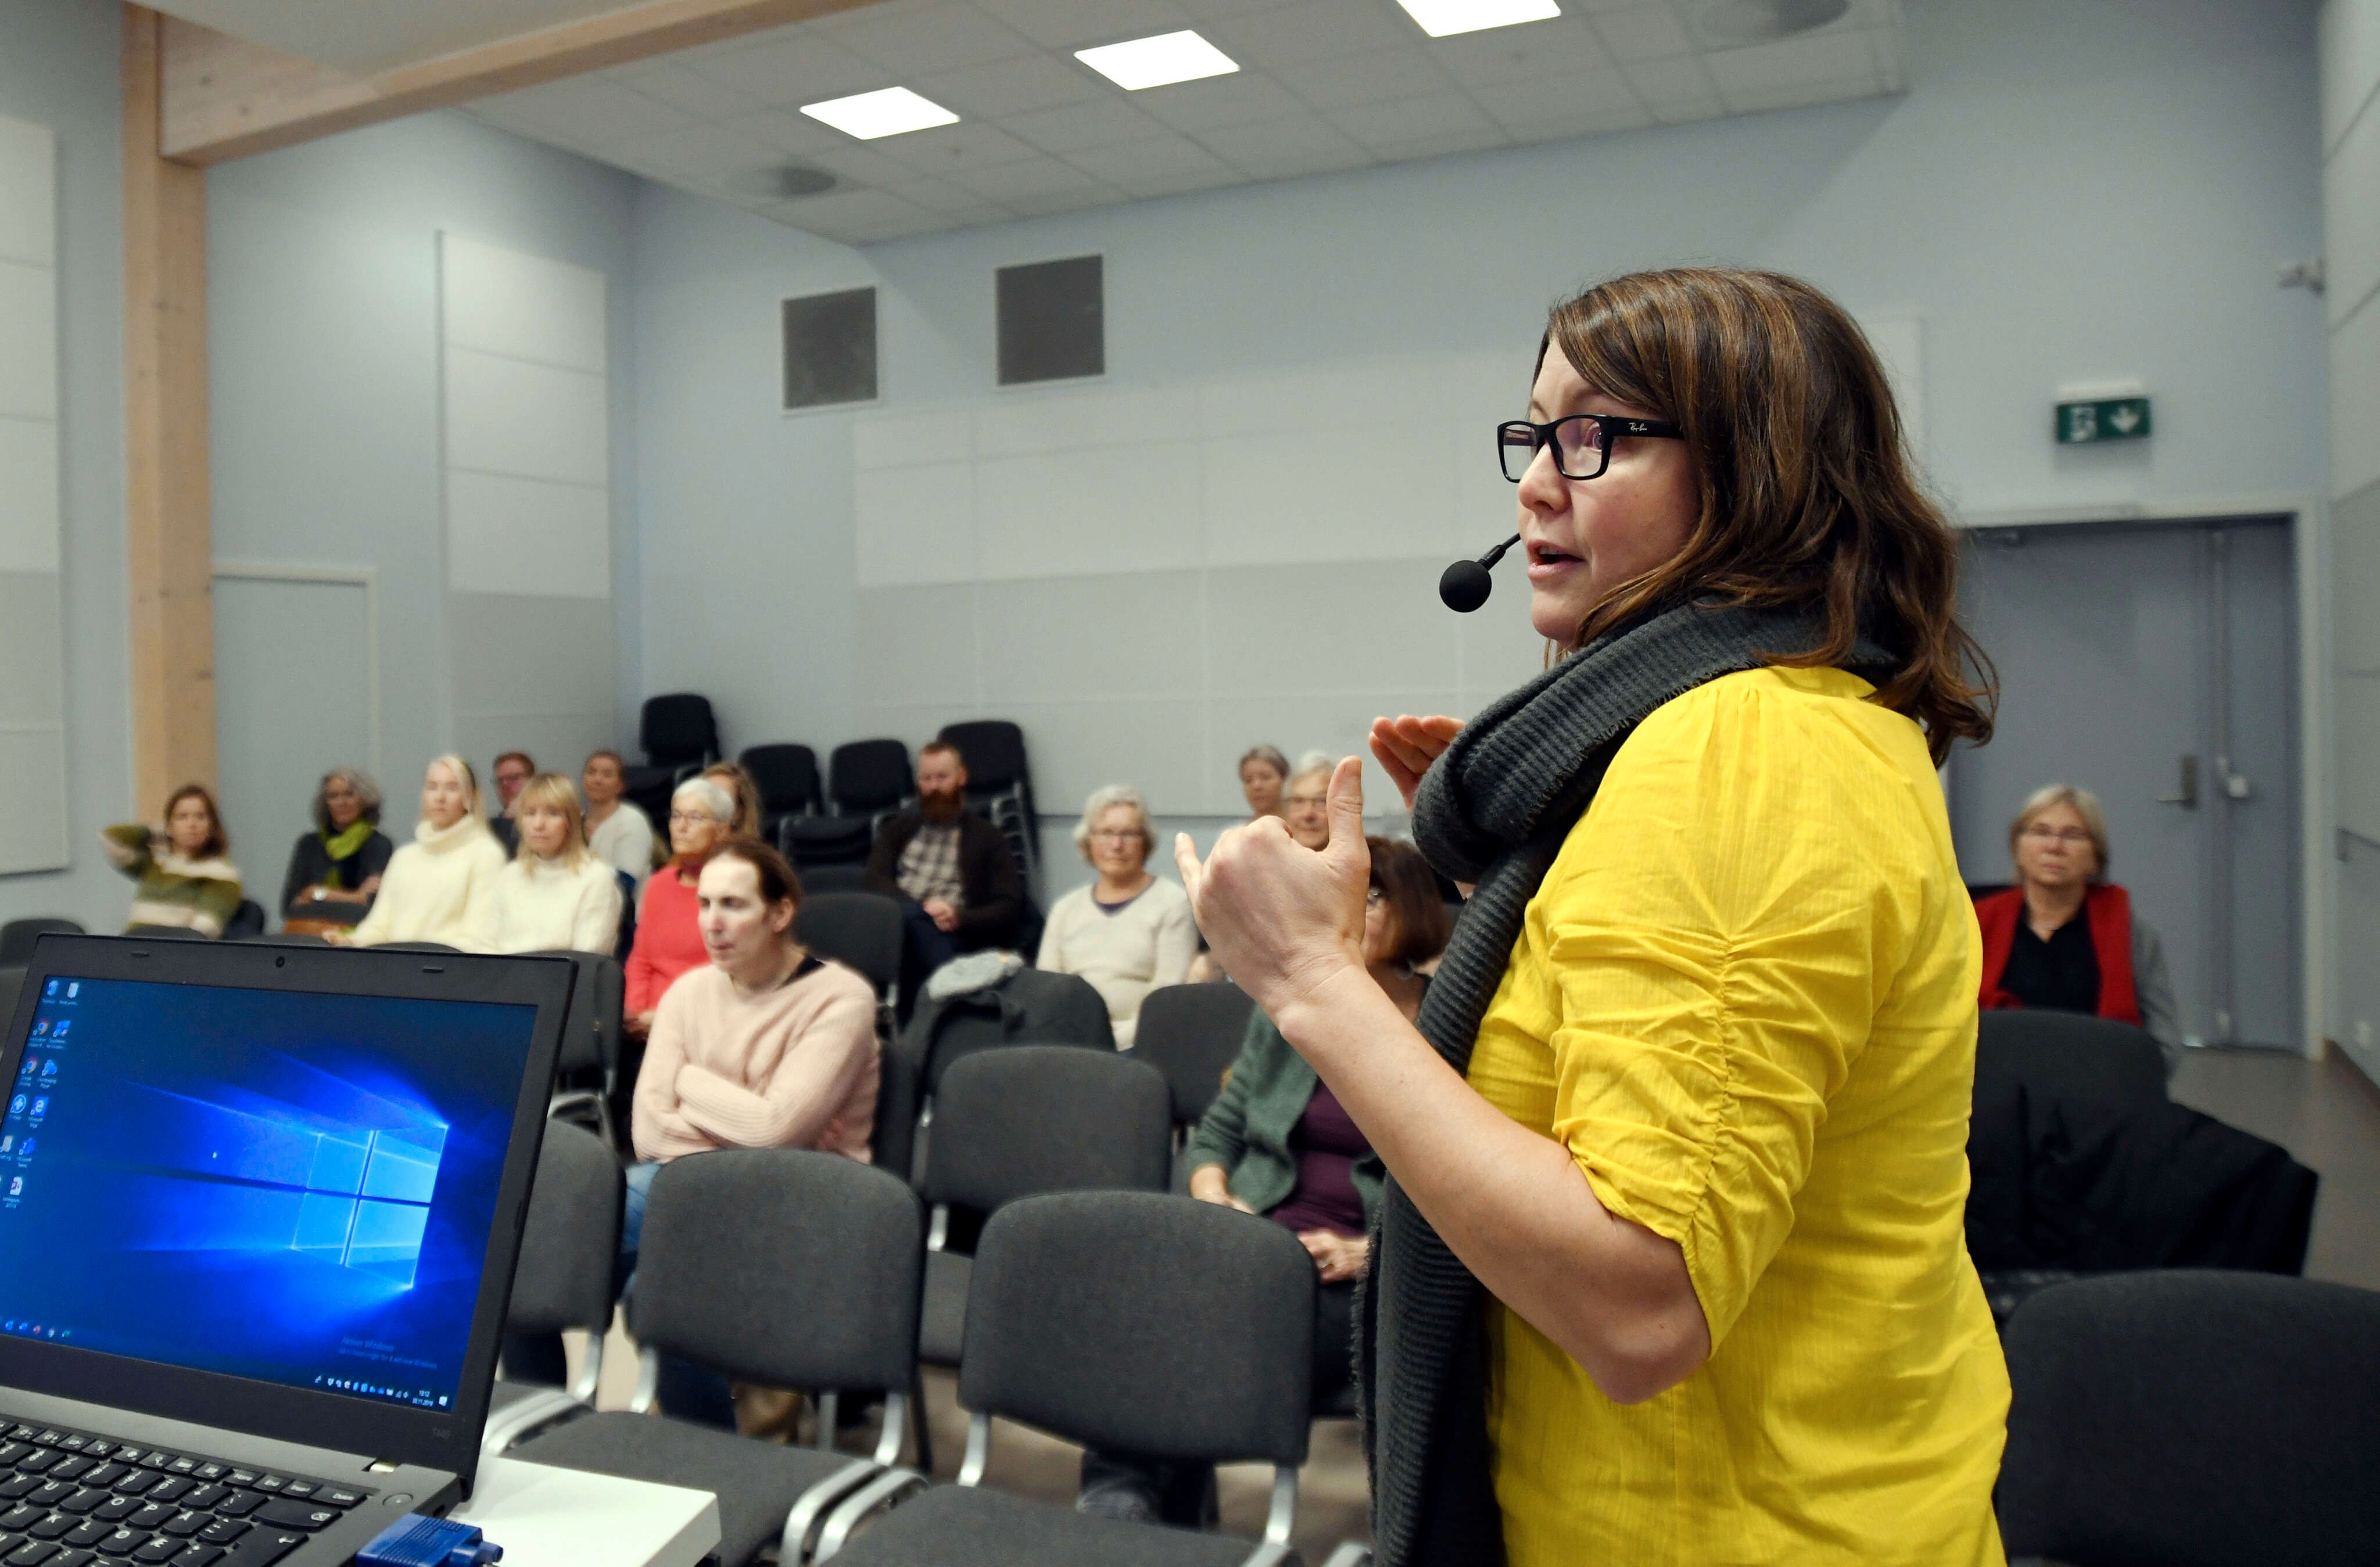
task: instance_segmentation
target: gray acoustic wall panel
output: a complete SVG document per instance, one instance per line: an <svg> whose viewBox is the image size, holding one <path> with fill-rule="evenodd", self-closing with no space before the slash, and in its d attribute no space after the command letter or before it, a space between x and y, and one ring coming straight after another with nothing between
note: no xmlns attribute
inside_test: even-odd
<svg viewBox="0 0 2380 1567"><path fill-rule="evenodd" d="M1093 255L1000 268L995 275L998 383L1008 385L1104 375L1103 257Z"/></svg>
<svg viewBox="0 0 2380 1567"><path fill-rule="evenodd" d="M59 869L68 864L60 531L58 310L55 138L45 127L0 115L0 874Z"/></svg>

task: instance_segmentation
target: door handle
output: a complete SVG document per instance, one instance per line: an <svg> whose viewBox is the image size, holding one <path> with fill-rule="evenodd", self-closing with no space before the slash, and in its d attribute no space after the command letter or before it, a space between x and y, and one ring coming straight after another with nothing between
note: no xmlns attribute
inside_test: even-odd
<svg viewBox="0 0 2380 1567"><path fill-rule="evenodd" d="M2193 754L2182 756L2180 759L2180 788L2177 794L2156 796L2156 803L2178 805L2186 809L2194 809L2198 803L2199 779L2199 758Z"/></svg>

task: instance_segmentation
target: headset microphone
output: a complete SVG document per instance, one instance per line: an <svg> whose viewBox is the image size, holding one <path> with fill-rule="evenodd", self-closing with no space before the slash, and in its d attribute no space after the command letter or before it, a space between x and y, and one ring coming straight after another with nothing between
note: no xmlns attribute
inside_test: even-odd
<svg viewBox="0 0 2380 1567"><path fill-rule="evenodd" d="M1442 603L1457 613L1472 613L1487 602L1492 589L1492 579L1488 572L1521 538L1517 533L1513 537L1498 545L1475 560L1466 559L1454 562L1442 573L1439 589Z"/></svg>

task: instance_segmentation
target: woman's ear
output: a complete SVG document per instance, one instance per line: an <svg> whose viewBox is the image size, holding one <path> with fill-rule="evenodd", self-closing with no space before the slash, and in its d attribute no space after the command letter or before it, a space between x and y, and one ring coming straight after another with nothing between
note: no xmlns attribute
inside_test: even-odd
<svg viewBox="0 0 2380 1567"><path fill-rule="evenodd" d="M790 931L797 914L797 905L790 898L771 905L769 917L770 927L776 934L783 935Z"/></svg>

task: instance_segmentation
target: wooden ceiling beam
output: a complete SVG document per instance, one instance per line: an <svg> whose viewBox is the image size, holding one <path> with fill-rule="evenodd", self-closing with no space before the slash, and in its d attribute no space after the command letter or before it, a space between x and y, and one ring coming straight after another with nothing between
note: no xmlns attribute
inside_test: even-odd
<svg viewBox="0 0 2380 1567"><path fill-rule="evenodd" d="M643 4L366 76L347 74L170 17L163 18L160 154L178 162L203 166L277 149L334 133L873 4L877 0L648 0Z"/></svg>

